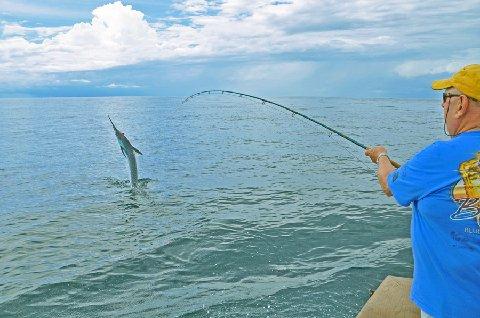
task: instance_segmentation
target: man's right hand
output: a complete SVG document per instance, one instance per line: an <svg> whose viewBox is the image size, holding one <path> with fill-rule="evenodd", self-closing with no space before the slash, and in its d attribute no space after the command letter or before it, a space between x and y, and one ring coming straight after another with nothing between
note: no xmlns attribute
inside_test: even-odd
<svg viewBox="0 0 480 318"><path fill-rule="evenodd" d="M378 160L378 156L382 153L387 153L387 149L385 147L381 146L376 146L372 148L367 148L365 151L365 155L369 157L370 157L371 161L376 164Z"/></svg>

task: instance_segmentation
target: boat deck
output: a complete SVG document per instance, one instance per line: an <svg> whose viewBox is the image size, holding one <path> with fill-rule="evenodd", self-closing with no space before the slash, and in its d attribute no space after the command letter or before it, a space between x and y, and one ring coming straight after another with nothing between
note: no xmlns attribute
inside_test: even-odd
<svg viewBox="0 0 480 318"><path fill-rule="evenodd" d="M378 288L371 296L357 316L357 318L420 318L420 310L415 304L411 302L409 297L412 280L411 278L397 277L388 275L382 282Z"/></svg>

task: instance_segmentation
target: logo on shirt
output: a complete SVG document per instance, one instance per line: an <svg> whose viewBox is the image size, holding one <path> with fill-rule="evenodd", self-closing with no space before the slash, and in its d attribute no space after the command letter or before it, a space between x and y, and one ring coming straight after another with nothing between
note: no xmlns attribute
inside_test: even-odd
<svg viewBox="0 0 480 318"><path fill-rule="evenodd" d="M461 163L459 167L459 171L461 175L461 180L453 187L452 196L454 201L459 204L458 209L449 217L454 220L476 219L480 228L480 152L477 152L476 156L473 158Z"/></svg>

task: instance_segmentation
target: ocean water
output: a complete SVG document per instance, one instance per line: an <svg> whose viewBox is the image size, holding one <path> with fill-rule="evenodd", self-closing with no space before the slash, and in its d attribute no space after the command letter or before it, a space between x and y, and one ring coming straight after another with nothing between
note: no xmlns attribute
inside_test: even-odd
<svg viewBox="0 0 480 318"><path fill-rule="evenodd" d="M276 108L234 96L213 95L199 97L181 105L181 98L139 97L15 99L0 99L0 317L353 317L386 275L411 276L413 266L409 233L410 209L397 206L393 200L383 196L376 181L375 168L363 155L362 149L328 133L322 128ZM289 106L331 126L368 145L384 144L394 159L402 163L433 140L444 138L440 103L435 100L355 99L289 97L270 97L274 101ZM127 167L106 115L111 116L117 126L144 155L138 158L141 187L135 191L130 188Z"/></svg>

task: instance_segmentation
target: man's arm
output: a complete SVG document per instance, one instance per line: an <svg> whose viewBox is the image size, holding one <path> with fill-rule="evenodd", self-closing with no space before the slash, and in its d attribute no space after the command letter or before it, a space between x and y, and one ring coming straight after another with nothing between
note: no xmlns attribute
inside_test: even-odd
<svg viewBox="0 0 480 318"><path fill-rule="evenodd" d="M378 180L383 192L388 196L392 196L392 193L388 187L387 178L390 173L396 169L391 163L387 154L387 149L381 146L376 147L367 149L366 148L365 155L369 157L373 162L378 164L377 174Z"/></svg>
<svg viewBox="0 0 480 318"><path fill-rule="evenodd" d="M390 173L396 169L391 163L388 157L387 156L383 156L378 159L378 164L377 175L379 182L380 185L383 191L388 197L392 196L392 193L388 187L387 178Z"/></svg>

